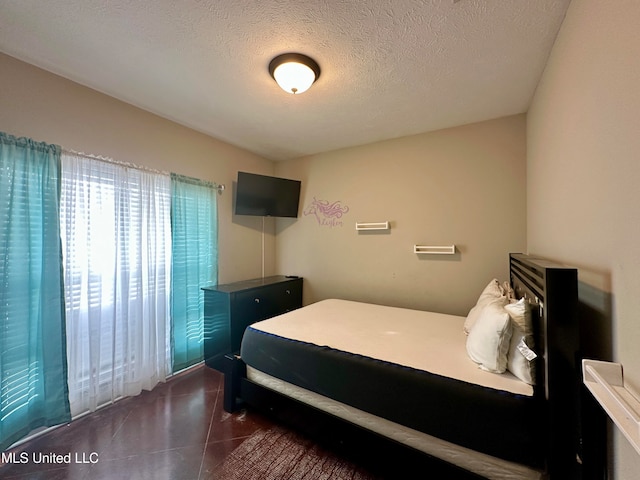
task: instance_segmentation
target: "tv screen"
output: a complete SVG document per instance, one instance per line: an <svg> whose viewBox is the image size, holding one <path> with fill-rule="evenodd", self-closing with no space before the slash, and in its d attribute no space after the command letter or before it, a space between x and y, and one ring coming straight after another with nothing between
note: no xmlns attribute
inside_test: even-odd
<svg viewBox="0 0 640 480"><path fill-rule="evenodd" d="M298 211L301 183L300 181L242 172L238 172L236 195L235 215L243 215L285 217L297 217Z"/></svg>

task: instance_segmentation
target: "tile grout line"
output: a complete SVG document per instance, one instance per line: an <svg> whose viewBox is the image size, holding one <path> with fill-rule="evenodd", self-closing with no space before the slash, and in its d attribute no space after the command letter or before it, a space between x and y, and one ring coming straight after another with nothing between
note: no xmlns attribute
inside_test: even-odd
<svg viewBox="0 0 640 480"><path fill-rule="evenodd" d="M220 391L220 382L217 389L216 396L209 423L209 427L203 449L200 466L198 474L198 480L202 480L203 469L207 447L213 426L214 419L217 407L219 401Z"/></svg>

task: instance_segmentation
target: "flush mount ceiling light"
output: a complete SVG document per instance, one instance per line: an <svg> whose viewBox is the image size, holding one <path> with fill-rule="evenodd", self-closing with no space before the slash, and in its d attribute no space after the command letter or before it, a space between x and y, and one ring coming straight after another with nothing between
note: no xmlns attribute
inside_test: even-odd
<svg viewBox="0 0 640 480"><path fill-rule="evenodd" d="M305 55L297 53L285 53L272 59L269 65L269 72L274 79L282 89L289 93L298 94L305 92L320 76L320 67L314 60Z"/></svg>

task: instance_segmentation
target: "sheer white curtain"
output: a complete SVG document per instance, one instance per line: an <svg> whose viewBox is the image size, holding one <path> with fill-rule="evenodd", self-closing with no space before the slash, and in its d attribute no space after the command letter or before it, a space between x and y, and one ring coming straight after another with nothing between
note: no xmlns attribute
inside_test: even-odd
<svg viewBox="0 0 640 480"><path fill-rule="evenodd" d="M67 336L68 376L71 412L73 416L89 411L124 396L139 394L142 389L150 389L171 373L170 320L171 206L171 182L168 176L66 152L62 156L61 233L63 246Z"/></svg>

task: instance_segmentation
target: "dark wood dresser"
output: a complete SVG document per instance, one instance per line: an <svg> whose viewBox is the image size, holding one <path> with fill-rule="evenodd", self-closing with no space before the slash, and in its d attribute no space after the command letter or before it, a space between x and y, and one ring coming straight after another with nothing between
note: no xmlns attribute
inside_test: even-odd
<svg viewBox="0 0 640 480"><path fill-rule="evenodd" d="M261 278L203 288L204 294L204 350L205 364L222 372L225 354L239 351L243 333L248 325L301 307L303 278L299 277L277 276Z"/></svg>

